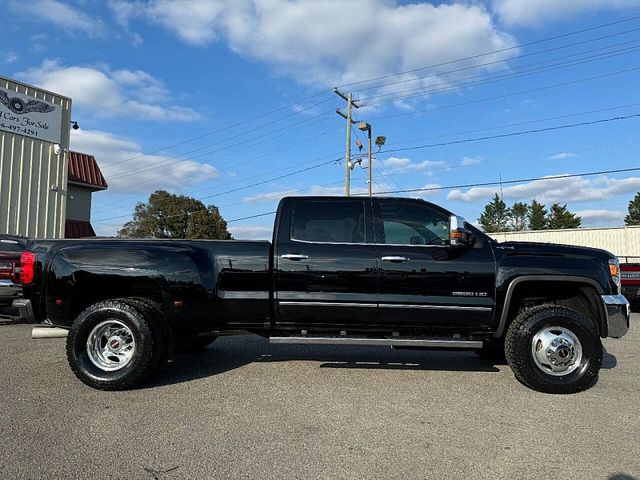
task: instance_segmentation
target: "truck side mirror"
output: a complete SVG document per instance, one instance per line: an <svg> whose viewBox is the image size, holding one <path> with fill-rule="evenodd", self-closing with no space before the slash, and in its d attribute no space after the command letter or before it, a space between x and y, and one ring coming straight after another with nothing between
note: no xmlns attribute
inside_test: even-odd
<svg viewBox="0 0 640 480"><path fill-rule="evenodd" d="M465 219L462 217L451 214L450 219L450 224L449 233L450 245L453 247L465 248L471 246L471 232L464 227Z"/></svg>

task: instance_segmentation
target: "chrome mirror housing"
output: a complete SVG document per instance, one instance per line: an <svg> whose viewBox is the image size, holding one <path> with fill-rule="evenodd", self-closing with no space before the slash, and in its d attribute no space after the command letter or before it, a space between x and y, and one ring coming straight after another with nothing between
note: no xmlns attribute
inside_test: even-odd
<svg viewBox="0 0 640 480"><path fill-rule="evenodd" d="M451 214L450 218L450 222L449 233L450 245L453 247L467 247L471 245L470 232L464 227L465 221L463 217Z"/></svg>

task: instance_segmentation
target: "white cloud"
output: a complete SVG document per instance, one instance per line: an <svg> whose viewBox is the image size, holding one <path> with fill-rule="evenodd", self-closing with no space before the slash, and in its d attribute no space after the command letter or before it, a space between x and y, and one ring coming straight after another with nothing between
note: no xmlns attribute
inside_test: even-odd
<svg viewBox="0 0 640 480"><path fill-rule="evenodd" d="M493 10L505 24L516 26L533 26L557 20L574 17L581 14L606 10L628 10L640 6L639 0L538 0L493 0Z"/></svg>
<svg viewBox="0 0 640 480"><path fill-rule="evenodd" d="M343 186L335 187L325 187L316 185L309 188L306 195L315 196L340 196L344 195L345 190ZM367 188L357 187L352 187L350 191L352 195L360 195L365 194L369 191Z"/></svg>
<svg viewBox="0 0 640 480"><path fill-rule="evenodd" d="M515 42L511 36L495 29L490 12L477 2L429 4L419 3L402 4L396 0L362 0L354 3L335 0L297 1L221 0L214 2L206 0L153 0L147 3L145 14L151 22L163 26L189 45L204 46L217 41L226 43L231 50L245 57L267 63L279 73L290 75L301 83L331 86L416 68L513 46ZM467 61L464 65L475 65L505 58L503 53ZM412 87L430 85L436 80L430 78L408 85ZM405 77L414 80L418 75L412 74Z"/></svg>
<svg viewBox="0 0 640 480"><path fill-rule="evenodd" d="M382 161L384 165L391 173L397 173L416 172L428 170L436 168L437 169L441 169L446 163L442 161L433 161L427 160L420 162L415 162L408 158L391 157Z"/></svg>
<svg viewBox="0 0 640 480"><path fill-rule="evenodd" d="M414 198L421 198L426 199L424 198L432 197L438 195L441 191L440 189L441 185L436 183L432 183L430 184L426 184L419 188L424 189L424 191L411 194Z"/></svg>
<svg viewBox="0 0 640 480"><path fill-rule="evenodd" d="M6 65L11 64L15 62L19 59L19 55L13 51L9 50L4 50L1 54L2 59L3 63L8 64Z"/></svg>
<svg viewBox="0 0 640 480"><path fill-rule="evenodd" d="M480 164L482 160L480 158L474 157L465 157L460 161L460 166L470 166Z"/></svg>
<svg viewBox="0 0 640 480"><path fill-rule="evenodd" d="M575 213L582 218L582 227L605 226L621 226L624 222L624 217L626 216L626 212L618 210L594 209L587 209L574 212Z"/></svg>
<svg viewBox="0 0 640 480"><path fill-rule="evenodd" d="M63 66L53 60L45 60L40 67L32 68L17 75L31 83L72 98L74 108L80 108L87 114L99 117L123 116L154 120L192 121L200 118L198 113L189 108L171 105L168 91L162 82L145 72L138 70L110 70L106 65L100 68L85 66Z"/></svg>
<svg viewBox="0 0 640 480"><path fill-rule="evenodd" d="M100 131L89 131L80 129L71 131L71 149L92 155L95 157L109 185L109 192L132 192L139 193L158 189L181 190L197 183L215 178L220 174L213 166L189 160L174 161L157 164L170 157L158 155L145 155L140 145L130 140Z"/></svg>
<svg viewBox="0 0 640 480"><path fill-rule="evenodd" d="M278 201L285 196L290 195L296 194L297 190L288 190L284 191L277 191L260 193L252 196L243 197L242 201L247 203L251 202L272 201Z"/></svg>
<svg viewBox="0 0 640 480"><path fill-rule="evenodd" d="M129 38L132 45L137 48L144 42L142 36L135 32L132 32L130 28L130 20L139 16L143 10L138 3L122 0L109 0L107 5L112 12L118 25L122 28Z"/></svg>
<svg viewBox="0 0 640 480"><path fill-rule="evenodd" d="M238 226L231 224L228 228L234 239L259 240L271 240L273 228L272 227L258 226Z"/></svg>
<svg viewBox="0 0 640 480"><path fill-rule="evenodd" d="M107 4L108 7L112 12L118 25L128 30L131 19L139 15L140 9L140 5L129 1L121 0L109 0Z"/></svg>
<svg viewBox="0 0 640 480"><path fill-rule="evenodd" d="M502 191L503 199L511 201L529 201L534 198L542 203L551 203L556 202L564 204L570 202L581 202L605 200L617 195L631 193L640 190L640 177L631 177L624 179L617 179L606 176L592 178L582 177L560 178L546 178L516 185L503 187ZM488 201L496 192L501 191L497 185L489 187L474 187L464 191L456 189L448 193L447 199L466 202L474 202L479 200Z"/></svg>
<svg viewBox="0 0 640 480"><path fill-rule="evenodd" d="M88 15L71 5L55 0L33 0L23 1L11 0L5 5L17 16L25 20L41 22L51 24L67 32L76 33L81 33L93 38L102 37L106 34L106 29L102 21L97 17ZM5 21L11 21L8 16L4 16Z"/></svg>
<svg viewBox="0 0 640 480"><path fill-rule="evenodd" d="M578 156L574 153L572 152L559 152L561 153L554 154L550 156L549 155L549 159L553 160L557 160L571 158Z"/></svg>

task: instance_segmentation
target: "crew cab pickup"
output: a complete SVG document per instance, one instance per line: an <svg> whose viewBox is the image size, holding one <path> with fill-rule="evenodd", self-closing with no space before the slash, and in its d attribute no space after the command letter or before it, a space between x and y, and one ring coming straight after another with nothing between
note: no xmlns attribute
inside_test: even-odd
<svg viewBox="0 0 640 480"><path fill-rule="evenodd" d="M279 202L272 241L156 240L31 240L21 258L20 277L24 290L21 312L37 321L67 330L66 351L70 367L80 380L93 387L112 391L134 387L163 365L174 351L203 348L221 335L249 332L269 338L272 343L359 345L476 350L482 357L505 357L518 380L529 388L552 393L570 393L588 388L599 374L603 353L601 337L622 337L629 328L629 303L620 293L620 270L617 258L604 250L535 243L497 243L465 220L438 206L418 199L343 197L288 197Z"/></svg>

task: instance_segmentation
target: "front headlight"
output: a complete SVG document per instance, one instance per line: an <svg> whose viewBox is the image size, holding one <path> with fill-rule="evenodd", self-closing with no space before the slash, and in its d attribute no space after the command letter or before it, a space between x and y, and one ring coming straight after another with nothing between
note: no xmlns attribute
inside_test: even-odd
<svg viewBox="0 0 640 480"><path fill-rule="evenodd" d="M620 266L619 262L617 258L612 258L614 259L609 259L609 268L612 279L616 285L619 293L620 293L621 285Z"/></svg>

